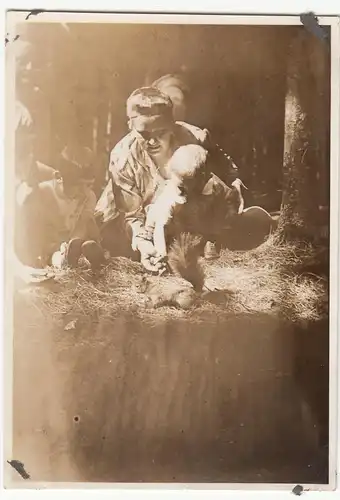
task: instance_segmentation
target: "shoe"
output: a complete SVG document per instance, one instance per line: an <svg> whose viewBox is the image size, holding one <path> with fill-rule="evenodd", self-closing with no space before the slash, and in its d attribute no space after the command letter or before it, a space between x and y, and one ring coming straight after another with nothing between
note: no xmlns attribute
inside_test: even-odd
<svg viewBox="0 0 340 500"><path fill-rule="evenodd" d="M93 271L99 270L106 262L104 251L99 244L91 240L92 241L87 241L83 243L81 247L81 251L82 255L86 258L90 265Z"/></svg>
<svg viewBox="0 0 340 500"><path fill-rule="evenodd" d="M219 258L219 253L217 250L216 243L209 241L208 241L205 246L204 251L204 258L207 260L214 260Z"/></svg>
<svg viewBox="0 0 340 500"><path fill-rule="evenodd" d="M65 267L76 268L78 265L79 260L81 255L82 249L83 240L79 238L73 238L66 246L63 256L62 267L65 268Z"/></svg>

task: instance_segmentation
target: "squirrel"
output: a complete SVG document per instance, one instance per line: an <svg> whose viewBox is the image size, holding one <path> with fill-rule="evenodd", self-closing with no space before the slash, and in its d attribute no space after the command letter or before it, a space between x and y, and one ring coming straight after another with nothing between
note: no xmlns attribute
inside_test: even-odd
<svg viewBox="0 0 340 500"><path fill-rule="evenodd" d="M170 248L168 254L168 265L175 276L180 276L191 284L196 292L201 292L203 289L205 277L203 267L199 260L202 240L201 237L187 233L181 233L177 239L175 239Z"/></svg>
<svg viewBox="0 0 340 500"><path fill-rule="evenodd" d="M203 267L200 261L200 246L202 241L201 237L188 233L182 233L173 241L168 253L168 265L173 275L171 276L143 276L141 291L147 296L147 306L155 308L167 305L184 309L190 308L204 292L204 287L205 275Z"/></svg>

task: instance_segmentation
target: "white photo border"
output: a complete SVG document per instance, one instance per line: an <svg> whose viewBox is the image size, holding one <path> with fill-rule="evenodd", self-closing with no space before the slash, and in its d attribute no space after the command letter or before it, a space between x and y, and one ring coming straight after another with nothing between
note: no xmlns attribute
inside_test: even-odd
<svg viewBox="0 0 340 500"><path fill-rule="evenodd" d="M334 490L336 486L336 474L340 461L340 452L337 447L339 422L338 407L340 392L338 362L340 358L340 345L338 341L339 325L339 284L340 280L339 263L339 234L340 230L339 211L339 166L340 150L339 146L340 126L340 19L334 16L321 16L318 21L322 26L331 26L331 139L330 143L331 157L330 223L330 297L329 332L330 338L329 389L330 393L329 442L329 485L312 484L302 484L305 490ZM77 12L44 12L25 20L29 11L16 12L12 11L7 13L7 32L14 38L16 25L23 23L104 23L187 24L231 25L301 25L299 16L267 15L193 14L153 14ZM216 484L131 484L125 483L123 489L160 489L225 490L291 490L296 484L256 484L252 483ZM10 458L12 429L11 380L13 375L12 368L12 337L9 333L13 314L7 314L5 332L6 373L5 400L6 413L4 419L6 426L4 465L6 471L6 460ZM74 483L16 482L8 483L7 487L24 488L39 488L98 489L122 489L122 485L115 483ZM14 86L12 82L15 59L10 56L6 64L6 106L7 126L11 119L14 103ZM14 183L9 172L6 172L5 186L6 208L11 202ZM7 134L6 138L7 144L6 157L10 164L13 157L14 139ZM5 293L6 311L9 312L11 307L12 290L7 277ZM6 228L6 240L9 241L12 235L13 225L8 214L5 218ZM5 262L9 262L11 248L6 244L7 257Z"/></svg>

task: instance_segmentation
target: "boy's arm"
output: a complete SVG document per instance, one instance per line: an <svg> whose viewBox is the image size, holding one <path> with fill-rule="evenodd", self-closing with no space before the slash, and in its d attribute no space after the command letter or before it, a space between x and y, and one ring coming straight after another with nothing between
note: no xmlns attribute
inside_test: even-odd
<svg viewBox="0 0 340 500"><path fill-rule="evenodd" d="M112 188L116 202L119 211L124 213L127 227L131 229L133 235L138 236L144 234L145 218L145 214L143 204L143 200L135 188L135 180L128 170L123 171L116 169L112 173Z"/></svg>
<svg viewBox="0 0 340 500"><path fill-rule="evenodd" d="M209 132L206 128L203 131L204 134L202 144L209 152L213 172L224 182L228 185L232 185L234 181L238 179L240 175L239 169L230 156L217 144L213 141Z"/></svg>
<svg viewBox="0 0 340 500"><path fill-rule="evenodd" d="M118 211L124 213L124 217L126 226L127 233L131 236L131 246L134 251L139 250L143 252L144 242L151 242L152 238L151 234L145 227L146 221L145 204L142 197L136 188L136 182L135 175L130 165L127 163L124 168L118 168L112 160L111 163L111 176L112 190Z"/></svg>
<svg viewBox="0 0 340 500"><path fill-rule="evenodd" d="M244 201L242 193L242 187L245 187L240 177L240 172L238 167L227 153L217 144L213 142L207 129L204 129L204 137L203 144L209 152L213 172L224 182L229 186L234 186L238 192L239 198L239 205L238 214L242 213L244 208Z"/></svg>
<svg viewBox="0 0 340 500"><path fill-rule="evenodd" d="M153 236L145 227L146 218L145 209L142 197L140 196L135 188L135 181L133 173L128 170L117 169L113 169L112 174L112 188L114 192L114 196L119 210L125 212L125 221L127 230L131 235L131 246L134 251L139 251L141 262L145 269L152 272L157 271L163 268L162 262L151 262L151 258L155 257L157 253L153 243Z"/></svg>
<svg viewBox="0 0 340 500"><path fill-rule="evenodd" d="M97 243L101 243L101 237L99 229L95 219L96 197L94 192L90 191L88 195L85 203L83 207L78 221L77 222L72 235L74 237L79 237L83 239L92 240L96 241Z"/></svg>

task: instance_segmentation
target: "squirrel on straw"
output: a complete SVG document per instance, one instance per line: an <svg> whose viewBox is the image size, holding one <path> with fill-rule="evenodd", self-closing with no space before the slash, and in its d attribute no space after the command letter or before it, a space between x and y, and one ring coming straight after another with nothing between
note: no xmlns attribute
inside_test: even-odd
<svg viewBox="0 0 340 500"><path fill-rule="evenodd" d="M212 233L219 234L225 221L230 217L237 214L238 193L236 188L229 188L224 184L221 189L221 181L207 168L208 156L208 151L199 145L188 144L177 149L168 163L166 167L167 180L156 191L147 211L145 228L149 238L153 240L157 253L156 259L162 260L167 259L170 270L176 275L191 283L194 293L202 293L204 286L204 270L199 260L206 242ZM176 302L176 291L169 291L170 303ZM158 303L157 294L153 293L154 300ZM212 192L215 196L203 196ZM164 285L161 294L166 295ZM164 302L169 302L164 295ZM154 283L153 288L158 287Z"/></svg>
<svg viewBox="0 0 340 500"><path fill-rule="evenodd" d="M168 256L168 265L175 276L150 276L144 275L139 290L147 296L147 305L154 308L167 305L178 307L184 309L190 308L197 298L203 294L205 277L203 267L199 261L199 247L201 242L201 238L188 233L182 233L173 243L170 248Z"/></svg>

